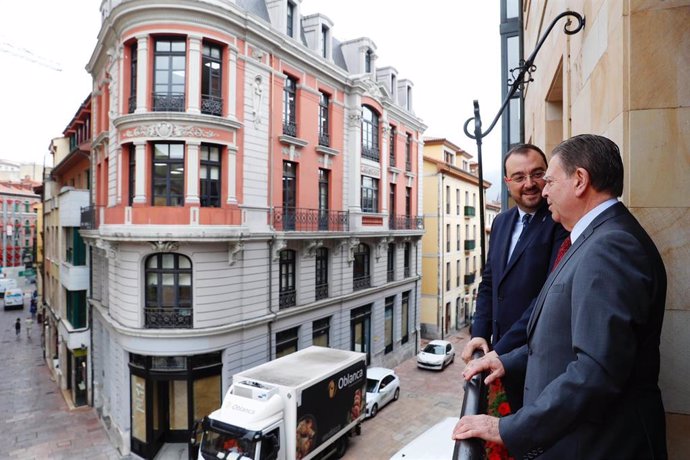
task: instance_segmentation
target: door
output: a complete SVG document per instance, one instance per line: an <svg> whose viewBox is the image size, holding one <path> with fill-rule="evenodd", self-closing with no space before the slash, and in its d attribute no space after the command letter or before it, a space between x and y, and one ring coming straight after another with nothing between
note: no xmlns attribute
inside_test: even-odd
<svg viewBox="0 0 690 460"><path fill-rule="evenodd" d="M366 354L366 360L367 366L370 362L370 312L358 314L354 312L351 322L351 336L352 340L351 349L357 352L361 352Z"/></svg>
<svg viewBox="0 0 690 460"><path fill-rule="evenodd" d="M319 199L318 210L318 230L328 230L329 226L329 203L329 171L324 169L319 169L319 188L318 195Z"/></svg>
<svg viewBox="0 0 690 460"><path fill-rule="evenodd" d="M283 230L295 230L296 198L296 164L285 160L283 163Z"/></svg>

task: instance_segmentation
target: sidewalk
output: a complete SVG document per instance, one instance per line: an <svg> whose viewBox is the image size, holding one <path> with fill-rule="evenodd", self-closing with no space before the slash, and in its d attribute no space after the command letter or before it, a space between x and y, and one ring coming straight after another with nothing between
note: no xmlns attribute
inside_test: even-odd
<svg viewBox="0 0 690 460"><path fill-rule="evenodd" d="M0 382L0 411L3 415L0 421L0 459L19 459L23 460L40 459L86 459L113 460L120 459L118 452L110 443L99 421L93 408L87 406L70 411L56 383L52 381L50 373L42 357L40 327L35 323L28 338L24 320L30 316L27 301L23 310L0 311L0 359L3 364L3 378ZM21 334L16 337L14 323L18 317L22 320Z"/></svg>

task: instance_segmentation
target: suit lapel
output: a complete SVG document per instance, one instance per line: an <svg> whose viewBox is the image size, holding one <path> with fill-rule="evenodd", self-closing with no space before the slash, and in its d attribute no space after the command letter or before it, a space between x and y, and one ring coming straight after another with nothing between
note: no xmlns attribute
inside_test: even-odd
<svg viewBox="0 0 690 460"><path fill-rule="evenodd" d="M530 317L527 327L527 337L530 338L537 320L542 310L546 295L557 277L577 251L596 230L602 224L611 218L617 216L628 209L621 203L617 203L606 210L594 219L594 220L583 232L577 239L563 257L558 265L549 275L537 298L534 309Z"/></svg>
<svg viewBox="0 0 690 460"><path fill-rule="evenodd" d="M512 207L506 216L505 223L500 230L500 234L496 235L496 238L491 239L497 243L499 260L498 267L493 268L496 273L496 279L500 282L501 279L506 270L506 265L510 244L512 234L516 219L518 214L517 207Z"/></svg>
<svg viewBox="0 0 690 460"><path fill-rule="evenodd" d="M526 230L525 234L518 241L514 249L510 259L505 267L504 274L508 273L512 268L520 256L539 232L540 227L543 225L547 217L548 210L546 206L541 206L535 213L531 221ZM506 255L508 251L508 248L506 248ZM510 235L507 240L510 241ZM512 226L511 228L511 235L512 233Z"/></svg>

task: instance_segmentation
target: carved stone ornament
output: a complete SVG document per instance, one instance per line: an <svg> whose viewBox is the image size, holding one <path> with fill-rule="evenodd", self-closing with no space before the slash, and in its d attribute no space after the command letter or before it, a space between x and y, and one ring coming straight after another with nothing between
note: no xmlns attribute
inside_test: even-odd
<svg viewBox="0 0 690 460"><path fill-rule="evenodd" d="M177 252L179 249L179 242L175 241L157 241L153 242L150 242L153 251L158 252Z"/></svg>
<svg viewBox="0 0 690 460"><path fill-rule="evenodd" d="M168 122L159 122L159 123L148 125L142 125L128 129L123 131L123 137L127 138L150 137L170 138L179 137L213 138L218 136L214 131L195 126L179 125Z"/></svg>
<svg viewBox="0 0 690 460"><path fill-rule="evenodd" d="M380 178L381 173L379 168L373 167L369 165L360 164L360 172L361 174L377 178Z"/></svg>
<svg viewBox="0 0 690 460"><path fill-rule="evenodd" d="M244 248L244 244L242 240L238 241L233 241L228 244L228 262L231 267L240 259L242 252Z"/></svg>
<svg viewBox="0 0 690 460"><path fill-rule="evenodd" d="M280 257L280 252L287 247L287 241L284 239L276 239L275 241L274 239L273 250L273 259L274 261L278 261Z"/></svg>
<svg viewBox="0 0 690 460"><path fill-rule="evenodd" d="M383 95L377 83L370 79L362 80L363 85L368 93L375 99L380 100L383 96Z"/></svg>
<svg viewBox="0 0 690 460"><path fill-rule="evenodd" d="M352 111L351 112L348 116L349 125L352 127L357 127L361 124L362 116L361 110L357 109Z"/></svg>
<svg viewBox="0 0 690 460"><path fill-rule="evenodd" d="M98 239L100 240L96 240L96 247L103 250L105 252L106 258L114 260L117 258L118 244L112 242Z"/></svg>
<svg viewBox="0 0 690 460"><path fill-rule="evenodd" d="M356 250L360 243L360 240L357 238L350 238L348 241L349 250L348 259L348 263L350 263L351 264L354 260L354 255Z"/></svg>
<svg viewBox="0 0 690 460"><path fill-rule="evenodd" d="M315 257L317 249L321 247L323 247L323 240L313 240L309 241L306 247L306 256L309 257Z"/></svg>

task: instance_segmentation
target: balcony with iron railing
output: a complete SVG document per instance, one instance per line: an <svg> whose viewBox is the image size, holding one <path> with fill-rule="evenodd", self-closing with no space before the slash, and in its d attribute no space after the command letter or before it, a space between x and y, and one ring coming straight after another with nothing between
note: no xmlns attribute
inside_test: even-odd
<svg viewBox="0 0 690 460"><path fill-rule="evenodd" d="M158 93L154 92L152 96L153 100L153 111L158 112L185 112L185 93Z"/></svg>
<svg viewBox="0 0 690 460"><path fill-rule="evenodd" d="M476 214L476 210L474 206L464 206L464 216L467 217L474 217Z"/></svg>
<svg viewBox="0 0 690 460"><path fill-rule="evenodd" d="M192 307L186 308L182 307L172 308L144 307L145 324L145 328L160 329L189 328L193 328L192 317Z"/></svg>
<svg viewBox="0 0 690 460"><path fill-rule="evenodd" d="M465 251L470 251L475 249L476 245L476 241L472 239L473 240L465 240L464 243L464 247Z"/></svg>
<svg viewBox="0 0 690 460"><path fill-rule="evenodd" d="M289 136L293 137L297 137L296 122L293 120L286 120L288 121L283 121L283 134Z"/></svg>
<svg viewBox="0 0 690 460"><path fill-rule="evenodd" d="M389 229L394 230L424 230L424 221L423 217L418 216L396 215L390 215L389 218Z"/></svg>
<svg viewBox="0 0 690 460"><path fill-rule="evenodd" d="M296 289L285 289L279 292L279 309L282 309L292 307L296 305Z"/></svg>
<svg viewBox="0 0 690 460"><path fill-rule="evenodd" d="M355 291L368 288L371 287L371 276L369 275L364 275L366 276L354 277L353 280L353 290Z"/></svg>
<svg viewBox="0 0 690 460"><path fill-rule="evenodd" d="M373 161L378 162L380 161L380 152L378 147L370 147L362 145L362 157Z"/></svg>
<svg viewBox="0 0 690 460"><path fill-rule="evenodd" d="M485 414L487 409L487 386L483 383L488 373L477 374L464 384L464 393L462 406L460 416ZM486 458L485 446L483 441L478 438L471 438L471 439L455 441L452 460L478 460ZM473 355L473 359L481 358L484 353L480 350L476 350Z"/></svg>
<svg viewBox="0 0 690 460"><path fill-rule="evenodd" d="M92 205L90 206L81 207L80 228L84 230L93 230L97 228L97 207Z"/></svg>
<svg viewBox="0 0 690 460"><path fill-rule="evenodd" d="M330 137L329 133L325 132L320 132L319 135L318 142L319 146L330 147Z"/></svg>
<svg viewBox="0 0 690 460"><path fill-rule="evenodd" d="M128 113L134 113L136 109L137 102L137 98L136 93L133 93L128 99Z"/></svg>
<svg viewBox="0 0 690 460"><path fill-rule="evenodd" d="M338 211L302 208L284 207L273 209L273 225L276 230L281 231L311 232L332 231L349 231L349 211Z"/></svg>
<svg viewBox="0 0 690 460"><path fill-rule="evenodd" d="M328 298L328 286L327 282L322 284L317 284L315 287L315 300L318 300L317 301L321 299Z"/></svg>
<svg viewBox="0 0 690 460"><path fill-rule="evenodd" d="M201 99L201 113L204 114L219 116L222 116L223 108L223 99L219 97L211 95L206 94L202 94Z"/></svg>

